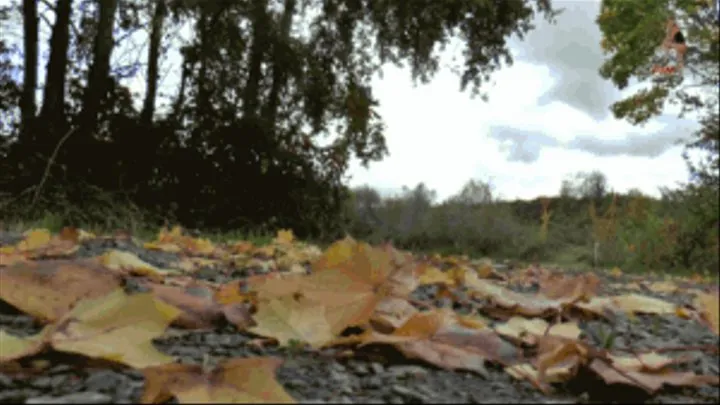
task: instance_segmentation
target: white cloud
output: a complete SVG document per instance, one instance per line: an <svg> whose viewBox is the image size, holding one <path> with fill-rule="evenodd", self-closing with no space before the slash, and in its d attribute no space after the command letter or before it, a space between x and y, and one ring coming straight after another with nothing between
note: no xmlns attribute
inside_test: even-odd
<svg viewBox="0 0 720 405"><path fill-rule="evenodd" d="M449 71L441 71L429 85L414 87L408 72L397 68L385 68L384 77L375 82L376 93L381 102L380 111L387 124L387 140L390 156L366 169L356 163L352 164L350 186L368 184L386 192L398 191L403 185L411 187L420 182L437 191L440 200L458 192L466 181L472 178L491 180L497 192L505 198L530 198L558 193L562 179L568 175L580 171L602 170L607 176L611 187L621 192L635 187L647 193L657 195L658 186L671 186L687 177L680 147L670 148L656 157L612 155L600 156L562 146L581 136L588 136L588 141L621 142L631 134L649 136L668 127L686 128L677 123L663 123L655 119L642 129L611 117L598 121L579 110L557 101L538 106L537 101L554 83L546 67L518 62L494 75L496 84L488 91L490 99L487 103L458 91L457 78ZM534 143L538 145L538 159L530 163L508 160L508 143L489 136L495 127L509 127L524 130L528 135L523 148L532 148ZM557 144L544 146L543 137Z"/></svg>
<svg viewBox="0 0 720 405"><path fill-rule="evenodd" d="M641 127L613 118L609 111L611 103L637 90L637 86L621 92L600 78L598 71L603 58L599 43L599 30L594 23L598 1L556 1L557 6L567 10L555 26L539 21L537 28L522 41L511 41L516 63L495 73L493 77L495 84L484 88L490 96L488 104L458 91L458 78L447 70L440 71L431 83L415 88L406 70L386 68L384 78L375 81L375 93L380 101L380 111L387 124L386 135L390 156L366 169L358 164L352 164L350 186L368 184L385 192L398 191L403 185L412 187L420 182L437 191L440 200L459 191L464 183L472 178L491 180L497 193L506 198L531 198L558 193L563 178L578 171L600 170L607 175L610 186L620 192L636 187L649 195L658 195L659 186L671 187L687 179L687 170L681 154L682 148L675 145L677 139L686 139L696 126L692 121L676 119L677 109L669 108L663 116L653 119Z"/></svg>

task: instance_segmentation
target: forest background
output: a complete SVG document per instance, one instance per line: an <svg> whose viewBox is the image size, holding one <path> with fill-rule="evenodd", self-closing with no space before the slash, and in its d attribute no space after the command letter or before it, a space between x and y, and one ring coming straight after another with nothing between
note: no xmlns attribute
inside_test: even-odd
<svg viewBox="0 0 720 405"><path fill-rule="evenodd" d="M413 81L428 82L440 68L437 50L453 39L464 45L456 70L461 88L480 95L491 74L512 61L507 38L528 33L536 13L552 20L556 11L548 0L475 1L257 0L154 0L70 0L44 1L6 1L0 11L0 27L22 26L23 47L12 47L6 35L0 35L0 224L27 227L39 224L52 228L70 225L102 230L127 229L139 234L166 224L178 224L204 233L262 235L287 227L300 237L325 242L346 234L376 243L387 241L406 249L572 265L619 266L624 269L717 272L719 264L718 91L719 84L717 10L706 0L604 0L598 20L607 57L597 73L624 90L632 80L648 85L611 106L612 114L640 126L672 104L698 121L699 130L688 139L687 151L698 151L699 159L688 159L688 182L663 189L659 199L636 191L614 192L602 172L579 173L558 185L558 195L511 201L498 198L490 182L472 178L457 194L441 201L422 183L391 197L369 187L350 189L345 180L351 158L368 165L387 156L384 126L369 82L383 65L404 63L411 69ZM684 75L659 78L651 74L670 14L683 23L690 46ZM159 63L181 26L192 26L192 39L179 47L182 59L177 86L167 105L158 105ZM147 62L112 55L139 32L147 38L132 54L145 53ZM46 70L40 68L40 26L50 30ZM126 83L143 73L147 83L141 100Z"/></svg>

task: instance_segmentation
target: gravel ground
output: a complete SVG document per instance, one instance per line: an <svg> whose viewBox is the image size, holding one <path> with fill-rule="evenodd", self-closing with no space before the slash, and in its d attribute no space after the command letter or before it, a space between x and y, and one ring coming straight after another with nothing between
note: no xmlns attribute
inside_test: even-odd
<svg viewBox="0 0 720 405"><path fill-rule="evenodd" d="M557 386L553 396L544 395L527 382L515 380L499 368L488 367L487 378L473 373L441 370L423 363L406 360L397 353L368 351L347 360L338 356L335 349L316 351L305 349L291 351L275 347L260 347L246 344L254 337L237 331L230 325L210 331L191 331L170 329L164 337L155 341L158 350L177 357L183 363L201 364L205 356L216 362L225 358L270 355L282 357L286 360L278 372L278 380L299 403L424 403L428 402L453 403L590 403L594 402L697 403L716 403L720 401L719 387L665 390L651 397L627 387L615 387L581 376L564 386ZM137 370L91 367L77 357L55 355L44 359L48 367L39 375L23 376L0 373L0 403L130 403L139 401L144 384L143 375ZM636 348L718 344L718 337L706 327L694 321L671 316L637 316L633 319L619 315L612 324L605 321L581 322L582 330L599 345L603 329L612 328L616 334L615 346ZM167 267L176 259L176 255L142 249L129 241L93 240L84 243L75 254L77 258L98 256L109 249L121 249L134 253L144 260L159 267ZM31 318L19 313L8 305L0 305L0 328L17 335L29 335L40 331ZM718 375L719 356L698 352L695 360L683 366L701 374ZM680 293L667 295L648 292L641 293L681 304L689 303L691 296ZM601 295L624 293L620 290L608 290L609 286L621 285L631 279L611 279L599 273L605 290ZM197 277L217 282L227 282L232 275L222 276L216 271L200 272ZM14 243L20 236L0 233L0 245ZM420 297L431 295L431 287L421 287L413 294ZM515 291L532 292L533 288L512 287Z"/></svg>

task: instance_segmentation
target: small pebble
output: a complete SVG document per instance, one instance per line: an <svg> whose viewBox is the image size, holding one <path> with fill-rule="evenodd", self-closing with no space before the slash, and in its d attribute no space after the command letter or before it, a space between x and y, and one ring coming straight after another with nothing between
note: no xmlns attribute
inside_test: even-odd
<svg viewBox="0 0 720 405"><path fill-rule="evenodd" d="M30 398L25 401L26 404L78 404L87 403L94 404L113 403L112 398L108 395L96 392L88 391L84 391L57 397L38 397Z"/></svg>

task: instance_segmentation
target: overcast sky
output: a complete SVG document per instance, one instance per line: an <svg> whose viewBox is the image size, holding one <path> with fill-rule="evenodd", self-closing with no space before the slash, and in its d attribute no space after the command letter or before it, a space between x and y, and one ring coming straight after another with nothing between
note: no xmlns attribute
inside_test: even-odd
<svg viewBox="0 0 720 405"><path fill-rule="evenodd" d="M611 188L621 192L635 187L650 195L658 195L658 186L672 186L687 179L687 170L677 140L687 139L697 124L676 118L676 111L669 111L640 128L613 118L608 107L623 95L597 73L604 58L600 46L600 33L595 21L601 0L554 0L555 5L565 10L554 25L538 18L536 28L523 40L511 39L511 47L516 63L499 71L483 89L489 96L488 103L459 91L459 78L447 69L441 69L430 84L414 86L407 69L385 67L383 77L374 79L374 93L380 100L379 111L387 124L386 137L390 155L366 169L354 161L349 172L351 186L368 184L387 194L424 182L442 200L458 192L469 179L491 181L497 194L504 198L530 198L557 193L564 178L579 171L599 170L607 175ZM180 59L176 54L162 61L163 78L159 89L175 92ZM132 90L144 93L144 74L140 74L131 85ZM43 26L41 37L41 54L46 55L49 29ZM449 46L444 58L448 63L458 47ZM114 50L113 59L122 57L122 50ZM22 36L21 31L14 34L19 46ZM628 94L638 88L630 86Z"/></svg>
<svg viewBox="0 0 720 405"><path fill-rule="evenodd" d="M469 178L489 180L503 198L531 198L558 193L563 178L578 171L601 170L608 178L610 186L618 192L636 188L655 196L660 186L674 186L677 182L687 180L687 170L677 141L688 137L696 126L693 122L677 119L673 110L640 128L613 118L608 107L623 95L609 82L602 79L597 72L604 58L600 45L601 34L594 21L599 11L599 0L555 0L554 4L565 9L554 26L539 18L536 28L522 41L511 41L515 63L494 74L494 84L485 88L491 97L485 102L458 91L458 80L450 71L441 71L430 84L414 87L406 70L386 67L384 77L375 80L375 94L380 98L380 111L387 124L387 141L391 156L365 170L357 163L351 169L351 185L369 184L390 193L404 185L411 187L420 182L437 191L439 200L455 194Z"/></svg>

